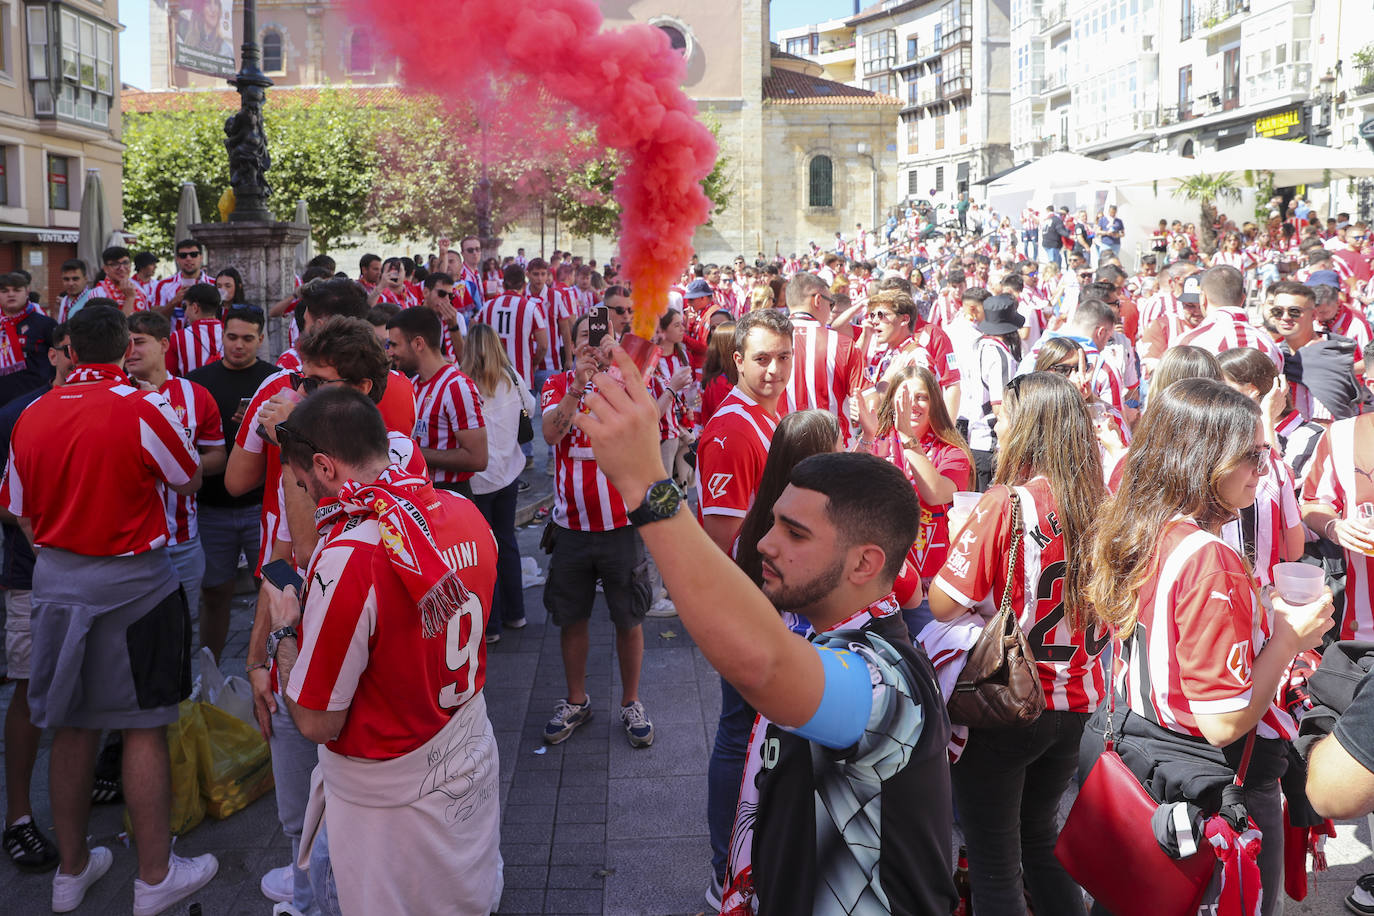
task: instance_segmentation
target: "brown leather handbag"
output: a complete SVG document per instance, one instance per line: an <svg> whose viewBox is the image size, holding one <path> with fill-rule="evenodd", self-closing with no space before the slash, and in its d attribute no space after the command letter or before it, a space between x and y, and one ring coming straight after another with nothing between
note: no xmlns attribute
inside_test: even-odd
<svg viewBox="0 0 1374 916"><path fill-rule="evenodd" d="M980 728L998 728L1024 726L1033 723L1045 709L1045 699L1032 650L1018 622L1018 615L1011 607L1012 584L1016 573L1016 562L1023 535L1020 498L1015 488L1011 488L1011 518L1012 540L1008 555L1006 584L998 613L987 623L974 646L969 650L965 666L947 703L951 723Z"/></svg>

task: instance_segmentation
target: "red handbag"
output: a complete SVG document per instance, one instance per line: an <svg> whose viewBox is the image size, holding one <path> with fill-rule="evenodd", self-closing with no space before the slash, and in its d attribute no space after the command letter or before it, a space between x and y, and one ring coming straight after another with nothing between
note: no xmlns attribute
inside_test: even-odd
<svg viewBox="0 0 1374 916"><path fill-rule="evenodd" d="M1108 715L1104 749L1080 789L1056 843L1055 855L1068 874L1113 916L1195 916L1219 861L1205 842L1193 855L1174 860L1158 845L1150 822L1159 803L1148 793L1114 749L1111 718L1115 698L1113 690ZM1237 786L1244 781L1256 735L1251 731L1236 778Z"/></svg>

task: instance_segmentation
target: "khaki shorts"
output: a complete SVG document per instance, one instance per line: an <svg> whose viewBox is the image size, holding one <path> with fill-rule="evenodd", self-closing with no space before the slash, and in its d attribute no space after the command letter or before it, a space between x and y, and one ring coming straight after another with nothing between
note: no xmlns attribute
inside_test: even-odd
<svg viewBox="0 0 1374 916"><path fill-rule="evenodd" d="M31 669L31 655L32 641L30 623L32 606L30 590L10 589L6 598L5 648L7 665L7 676L13 680L25 680L29 678Z"/></svg>

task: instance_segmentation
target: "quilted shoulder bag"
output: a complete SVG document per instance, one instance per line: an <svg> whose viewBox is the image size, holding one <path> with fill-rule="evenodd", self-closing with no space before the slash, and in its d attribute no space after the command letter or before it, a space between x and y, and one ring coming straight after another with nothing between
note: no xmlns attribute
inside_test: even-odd
<svg viewBox="0 0 1374 916"><path fill-rule="evenodd" d="M976 643L968 652L967 660L947 704L951 723L980 728L1016 727L1032 724L1045 709L1045 698L1031 647L1020 627L1011 599L1017 559L1023 536L1020 498L1015 488L1011 488L1011 543L1007 558L1006 584L998 613L985 626Z"/></svg>

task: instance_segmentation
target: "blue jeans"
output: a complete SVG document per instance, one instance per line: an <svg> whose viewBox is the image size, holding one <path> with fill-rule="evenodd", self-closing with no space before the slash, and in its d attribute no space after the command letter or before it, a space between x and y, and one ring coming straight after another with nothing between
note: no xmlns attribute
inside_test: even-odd
<svg viewBox="0 0 1374 916"><path fill-rule="evenodd" d="M291 864L294 878L293 907L303 913L310 913L314 900L310 875L296 865L312 773L318 761L318 746L300 733L290 716L283 695L276 694L277 711L272 715L272 736L269 742L279 820L285 835L291 842Z"/></svg>
<svg viewBox="0 0 1374 916"><path fill-rule="evenodd" d="M721 679L721 712L714 744L708 767L708 795L707 814L712 853L713 874L720 882L724 882L733 828L750 735L757 713L729 683Z"/></svg>
<svg viewBox="0 0 1374 916"><path fill-rule="evenodd" d="M342 910L338 897L337 885L329 856L326 813L326 820L320 826L311 850L308 879L315 906L314 912L309 916L342 916Z"/></svg>
<svg viewBox="0 0 1374 916"><path fill-rule="evenodd" d="M1043 259L1059 267L1063 267L1062 251L1061 247L1056 246L1054 247L1042 247L1042 255Z"/></svg>
<svg viewBox="0 0 1374 916"><path fill-rule="evenodd" d="M1057 816L1060 799L1077 771L1080 740L1088 715L1084 713L1045 711L1034 724L1022 728L970 729L968 745L959 761L951 769L954 797L967 844L974 911L1015 916L1026 913L1023 880L1036 912L1052 914L1084 913L1082 890L1064 870L1053 853L1059 830Z"/></svg>
<svg viewBox="0 0 1374 916"><path fill-rule="evenodd" d="M514 519L518 492L518 479L499 491L483 494L474 494L472 500L492 528L498 547L497 576L490 615L486 629L486 634L501 634L504 623L525 618L520 550L516 538Z"/></svg>

